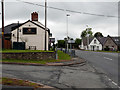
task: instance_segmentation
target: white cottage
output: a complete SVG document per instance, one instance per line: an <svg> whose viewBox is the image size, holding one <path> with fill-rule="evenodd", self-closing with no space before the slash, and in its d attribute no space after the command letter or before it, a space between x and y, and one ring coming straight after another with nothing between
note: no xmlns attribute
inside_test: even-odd
<svg viewBox="0 0 120 90"><path fill-rule="evenodd" d="M12 47L14 46L14 42L24 42L25 44L25 49L30 49L41 50L45 50L45 26L38 21L38 13L34 12L31 14L32 21L30 20L29 20L24 23L17 25L19 26L13 27L11 34ZM49 38L51 34L50 35L50 31L51 30L47 29L46 34L46 50L50 49L49 48Z"/></svg>
<svg viewBox="0 0 120 90"><path fill-rule="evenodd" d="M94 51L98 50L102 50L102 46L103 46L100 40L95 37L86 37L82 39L82 43L80 47L80 49L89 50L94 50L92 51L96 50Z"/></svg>

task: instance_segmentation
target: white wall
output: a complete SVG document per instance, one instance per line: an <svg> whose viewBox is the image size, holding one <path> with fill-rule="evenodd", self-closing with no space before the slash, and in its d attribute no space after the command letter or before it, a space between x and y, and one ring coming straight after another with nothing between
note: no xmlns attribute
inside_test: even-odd
<svg viewBox="0 0 120 90"><path fill-rule="evenodd" d="M89 45L89 50L93 50L93 46L94 48L94 50L102 50L102 46L100 42L95 38L94 38ZM94 40L96 40L96 43L94 43ZM99 48L100 49L97 48L98 46Z"/></svg>
<svg viewBox="0 0 120 90"><path fill-rule="evenodd" d="M36 46L36 49L39 50L44 50L45 40L44 42L45 38L45 30L44 30L41 28L37 26L30 22L29 22L25 24L20 27L19 26L19 30L22 32L19 32L19 42L25 42L26 44L26 49L30 48L28 47L31 46ZM32 27L37 29L37 34L36 34L30 35L32 34L28 35L23 35L23 28L25 27ZM12 43L17 41L17 29L13 30L15 31L12 31L12 39L11 37ZM48 49L48 41L49 43L48 39L49 37L48 36L48 31L46 37L47 35L47 51ZM13 36L14 33L14 38Z"/></svg>

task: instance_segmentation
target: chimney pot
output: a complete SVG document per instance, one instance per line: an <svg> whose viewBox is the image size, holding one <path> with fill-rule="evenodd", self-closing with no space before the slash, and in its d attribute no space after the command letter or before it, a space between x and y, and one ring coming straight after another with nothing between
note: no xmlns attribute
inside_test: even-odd
<svg viewBox="0 0 120 90"><path fill-rule="evenodd" d="M37 12L33 12L31 15L32 22L33 21L38 21L38 13Z"/></svg>

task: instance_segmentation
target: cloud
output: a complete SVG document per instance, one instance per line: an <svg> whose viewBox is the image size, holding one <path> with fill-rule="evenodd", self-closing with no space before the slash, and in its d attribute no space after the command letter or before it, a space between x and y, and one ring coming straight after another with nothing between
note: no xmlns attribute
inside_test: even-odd
<svg viewBox="0 0 120 90"><path fill-rule="evenodd" d="M60 2L62 0L59 0L59 2L52 2L48 2L48 6L50 6L64 9L75 11L82 12L81 14L79 13L75 13L63 11L57 10L52 9L48 8L48 13L47 17L48 21L47 24L53 34L53 36L57 39L64 39L62 38L66 37L66 22L67 24L66 17L67 19L66 14L69 13L70 15L70 17L68 17L68 24L69 36L75 38L73 39L78 38L80 37L80 33L86 28L86 25L90 25L88 26L94 29L93 30L94 33L98 31L104 33L102 34L106 36L108 34L112 36L118 35L118 20L117 18L107 17L108 15L117 16L118 14L118 3L116 2ZM23 22L28 21L26 20L31 19L31 13L35 11L37 11L39 14L39 21L43 23L44 25L44 8L39 6L31 5L25 3L19 2L6 2L5 5L5 25L12 23L14 23L18 21ZM91 15L83 14L84 12L89 13L98 14L102 14L106 16L104 17ZM44 2L35 2L33 3L44 5ZM1 19L0 21L0 28L1 26Z"/></svg>

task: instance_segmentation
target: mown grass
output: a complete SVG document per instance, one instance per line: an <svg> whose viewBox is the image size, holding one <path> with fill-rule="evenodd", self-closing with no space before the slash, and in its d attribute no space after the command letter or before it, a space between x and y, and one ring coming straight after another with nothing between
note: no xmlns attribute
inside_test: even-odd
<svg viewBox="0 0 120 90"><path fill-rule="evenodd" d="M15 60L11 59L7 60L7 59L0 61L1 62L9 62L22 63L31 63L44 64L54 62L61 62L63 60L71 60L71 58L68 54L64 53L61 51L57 51L58 55L58 59L56 60Z"/></svg>
<svg viewBox="0 0 120 90"><path fill-rule="evenodd" d="M68 54L64 53L63 52L58 50L57 52L58 54L58 59L61 60L70 60L71 58Z"/></svg>
<svg viewBox="0 0 120 90"><path fill-rule="evenodd" d="M15 53L28 52L52 52L54 51L50 51L38 50L2 50L2 53Z"/></svg>
<svg viewBox="0 0 120 90"><path fill-rule="evenodd" d="M19 86L28 86L36 88L39 88L44 87L42 85L34 83L28 81L15 79L5 77L1 77L3 78L0 78L2 82L0 82L0 84L5 85L17 86L15 85Z"/></svg>

